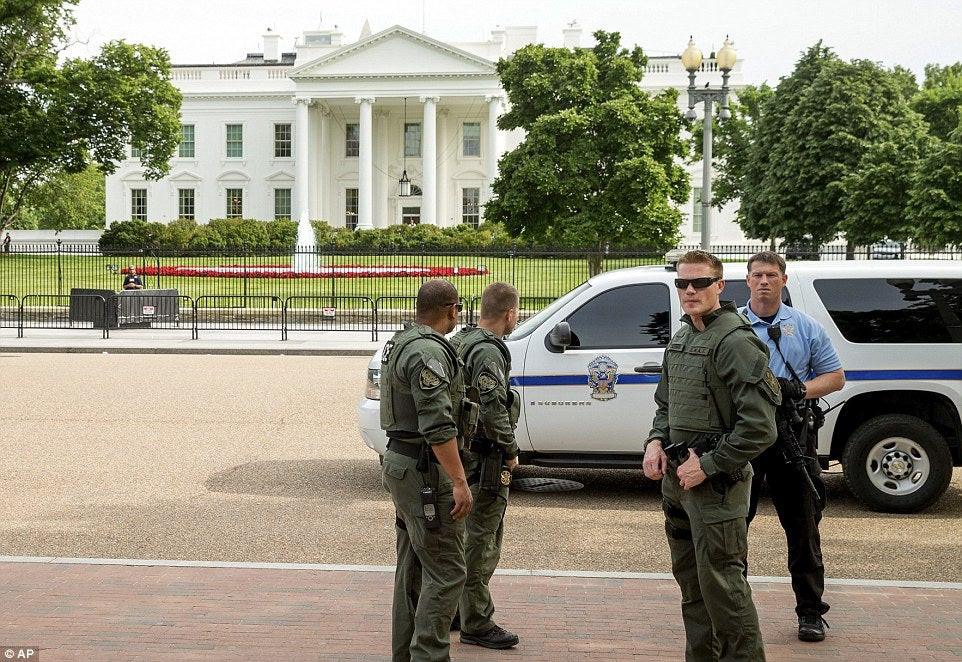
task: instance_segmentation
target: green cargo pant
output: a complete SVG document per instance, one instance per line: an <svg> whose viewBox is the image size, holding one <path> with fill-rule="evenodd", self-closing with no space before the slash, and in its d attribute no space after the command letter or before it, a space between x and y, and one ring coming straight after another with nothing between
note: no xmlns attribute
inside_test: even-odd
<svg viewBox="0 0 962 662"><path fill-rule="evenodd" d="M480 489L479 481L473 480L471 487L474 503L473 510L465 522L465 561L467 569L467 577L459 603L461 626L462 631L472 634L484 634L494 626L493 616L495 609L489 588L489 582L494 573L500 559L503 536L503 521L508 499L509 488L503 485L497 492ZM481 457L473 453L466 453L465 470L469 477L477 473Z"/></svg>
<svg viewBox="0 0 962 662"><path fill-rule="evenodd" d="M396 662L442 662L450 659L449 631L465 579L464 550L464 522L453 520L450 513L454 506L452 482L439 466L432 462L428 473L422 474L416 470L417 460L387 450L382 469L382 485L391 495L396 510L397 558L392 618L392 659ZM425 525L420 492L424 484L430 485L437 493L437 510L442 523L440 529L428 530Z"/></svg>
<svg viewBox="0 0 962 662"><path fill-rule="evenodd" d="M682 612L686 634L686 660L699 662L721 660L765 660L764 650L756 611L748 582L743 575L744 559L747 552L747 514L750 486L751 465L745 465L745 480L722 488L708 480L689 491L681 488L673 465L661 481L673 572L682 594Z"/></svg>

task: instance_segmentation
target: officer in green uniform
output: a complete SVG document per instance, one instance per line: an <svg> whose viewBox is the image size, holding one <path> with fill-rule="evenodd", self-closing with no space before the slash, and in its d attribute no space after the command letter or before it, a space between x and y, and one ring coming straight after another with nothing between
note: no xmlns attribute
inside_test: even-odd
<svg viewBox="0 0 962 662"><path fill-rule="evenodd" d="M466 521L465 550L467 578L459 603L461 642L496 649L508 648L519 644L518 636L499 627L492 619L495 609L488 585L500 558L504 527L503 521L508 499L511 472L517 465L518 448L514 434L520 408L520 395L509 389L510 353L501 338L513 330L517 322L519 299L517 289L503 281L486 286L482 294L479 325L462 328L451 340L465 366L467 386L477 388L481 407L479 425L466 450L464 465L474 500L472 511Z"/></svg>
<svg viewBox="0 0 962 662"><path fill-rule="evenodd" d="M776 440L774 413L781 397L778 384L768 366L768 351L730 301L722 304L722 263L705 251L689 251L678 261L675 285L684 312L683 325L668 345L655 397L657 409L652 428L645 443L644 472L649 479L661 480L673 574L681 589L687 660L765 660L757 614L743 570L747 546L746 516L748 512L752 459Z"/></svg>
<svg viewBox="0 0 962 662"><path fill-rule="evenodd" d="M393 604L392 633L393 660L422 662L450 660L449 628L465 581L464 546L464 520L470 512L473 501L459 454L462 432L476 424L477 407L464 401L463 370L456 353L444 336L455 328L461 306L455 286L444 280L429 280L420 287L417 298L415 322L397 333L385 346L381 367L381 425L390 440L383 460L382 484L391 495L396 511L397 563Z"/></svg>

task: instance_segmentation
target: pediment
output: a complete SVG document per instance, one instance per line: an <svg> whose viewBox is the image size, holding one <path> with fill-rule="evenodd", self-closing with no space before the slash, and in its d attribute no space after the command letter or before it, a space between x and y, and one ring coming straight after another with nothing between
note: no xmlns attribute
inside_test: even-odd
<svg viewBox="0 0 962 662"><path fill-rule="evenodd" d="M201 177L194 173L189 171L183 171L175 175L169 177L169 181L180 182L198 182L203 181Z"/></svg>
<svg viewBox="0 0 962 662"><path fill-rule="evenodd" d="M458 77L496 76L495 64L480 57L400 26L394 26L351 45L295 68L289 73L289 78L296 80L334 78Z"/></svg>
<svg viewBox="0 0 962 662"><path fill-rule="evenodd" d="M295 178L290 172L283 170L279 170L268 176L265 179L270 182L293 182Z"/></svg>
<svg viewBox="0 0 962 662"><path fill-rule="evenodd" d="M237 170L230 170L222 172L217 178L217 181L246 182L250 182L250 177L244 172Z"/></svg>

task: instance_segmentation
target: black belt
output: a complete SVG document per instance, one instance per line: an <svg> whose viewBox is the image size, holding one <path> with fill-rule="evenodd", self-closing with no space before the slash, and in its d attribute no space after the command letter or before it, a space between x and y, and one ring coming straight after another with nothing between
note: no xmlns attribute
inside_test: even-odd
<svg viewBox="0 0 962 662"><path fill-rule="evenodd" d="M389 438L387 449L413 459L420 459L424 443L413 443L394 438ZM429 451L431 462L440 463L434 453Z"/></svg>

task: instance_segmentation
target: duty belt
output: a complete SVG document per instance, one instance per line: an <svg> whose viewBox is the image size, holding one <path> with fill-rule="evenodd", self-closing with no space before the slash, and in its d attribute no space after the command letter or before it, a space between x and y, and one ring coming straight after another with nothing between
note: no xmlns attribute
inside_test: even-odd
<svg viewBox="0 0 962 662"><path fill-rule="evenodd" d="M422 452L423 443L413 443L394 438L389 438L387 449L413 459L420 459ZM428 452L432 462L439 463L439 461L433 452Z"/></svg>

